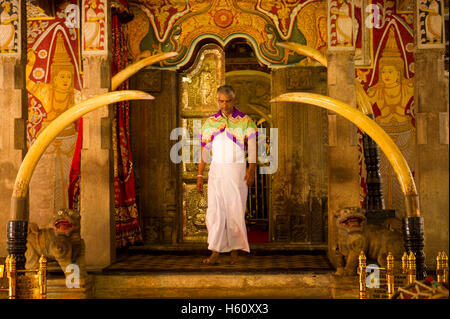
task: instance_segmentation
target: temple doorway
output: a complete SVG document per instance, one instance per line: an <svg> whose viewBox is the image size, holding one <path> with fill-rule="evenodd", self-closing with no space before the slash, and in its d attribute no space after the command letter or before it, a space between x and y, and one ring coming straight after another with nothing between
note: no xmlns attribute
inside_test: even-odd
<svg viewBox="0 0 450 319"><path fill-rule="evenodd" d="M271 72L270 68L260 63L256 57L253 49L246 39L241 39L237 38L227 44L224 49L225 53L225 75L226 83L231 85L235 88L238 99L238 106L240 110L249 115L256 122L258 129L263 129L269 143L270 136L271 120L270 102L271 92ZM266 166L269 164L258 161L254 184L250 187L247 202L246 219L248 238L250 244L255 243L266 243L270 242L270 210L271 176L268 174L260 174L259 169L260 166Z"/></svg>
<svg viewBox="0 0 450 319"><path fill-rule="evenodd" d="M255 182L249 190L247 203L246 222L251 249L304 250L327 250L328 226L327 222L328 176L327 148L328 140L328 121L326 111L313 106L284 103L270 104L270 99L282 93L300 91L326 93L326 68L300 65L281 68L268 67L259 60L251 43L245 38L236 38L224 45L212 39L203 39L190 54L190 62L182 67L169 70L151 68L141 71L132 78L130 88L146 91L154 96L155 100L149 102L133 101L131 109L131 140L136 181L136 200L138 204L145 247L174 250L206 249L207 233L205 222L207 206L207 179L209 166L205 167L204 196L196 191L196 181L201 127L207 117L217 113L216 88L226 83L234 87L238 100L238 108L252 118L259 128L266 128L266 146L269 151L272 146L271 128L277 131L277 170L272 174L261 174L256 170ZM189 151L184 153L179 148L180 162L175 162L170 159L174 145L185 146ZM265 162L257 165L270 165Z"/></svg>
<svg viewBox="0 0 450 319"><path fill-rule="evenodd" d="M238 100L237 107L252 118L259 128L265 128L268 136L270 131L270 110L271 82L270 69L259 63L249 43L244 39L235 39L224 47L214 43L208 43L200 46L192 63L180 73L179 87L180 95L180 109L179 118L181 126L185 129L189 137L196 138L200 126L206 118L217 112L216 88L225 83L233 86ZM181 184L182 227L181 238L184 243L206 242L207 236L205 221L207 205L207 182L205 188L203 197L196 192L196 181L197 165L195 159L195 155L198 149L192 148L191 161L187 163L183 163L180 174ZM246 220L248 235L250 243L267 243L271 240L269 235L270 225L270 176L259 174L257 169L255 173L255 183L250 187L247 201ZM262 162L256 165L267 165Z"/></svg>

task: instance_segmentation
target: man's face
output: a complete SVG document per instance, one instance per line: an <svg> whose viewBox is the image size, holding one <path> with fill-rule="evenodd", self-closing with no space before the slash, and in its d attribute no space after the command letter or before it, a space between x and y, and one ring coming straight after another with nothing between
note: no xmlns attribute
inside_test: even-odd
<svg viewBox="0 0 450 319"><path fill-rule="evenodd" d="M223 113L227 115L231 114L232 111L234 107L235 102L235 98L234 98L230 95L224 94L219 92L218 95L218 102L219 108L222 112Z"/></svg>

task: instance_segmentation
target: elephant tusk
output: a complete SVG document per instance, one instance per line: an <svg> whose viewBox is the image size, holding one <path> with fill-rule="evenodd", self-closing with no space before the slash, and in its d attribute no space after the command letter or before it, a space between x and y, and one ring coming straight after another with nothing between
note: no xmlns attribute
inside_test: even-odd
<svg viewBox="0 0 450 319"><path fill-rule="evenodd" d="M37 163L48 146L55 137L68 125L84 115L102 106L126 100L147 99L154 99L154 97L146 93L138 91L120 91L118 92L111 92L91 98L75 105L52 121L47 128L44 129L28 151L19 169L14 186L11 204L11 216L12 220L28 220L28 211L26 207L27 204L25 200L30 180ZM119 85L143 68L149 65L178 55L178 52L168 52L148 57L132 64L112 77L111 82L111 90L115 91Z"/></svg>
<svg viewBox="0 0 450 319"><path fill-rule="evenodd" d="M33 144L29 149L19 169L14 185L11 206L11 220L27 220L25 205L25 200L30 180L37 163L48 146L59 133L69 125L87 113L106 105L126 100L149 100L155 98L146 92L126 90L107 93L93 97L77 104L67 110L50 123L42 132Z"/></svg>
<svg viewBox="0 0 450 319"><path fill-rule="evenodd" d="M337 113L352 122L372 138L376 142L387 158L395 171L405 197L406 209L407 217L420 217L419 206L419 201L416 186L411 172L406 160L397 146L390 137L378 124L356 108L339 100L319 94L299 92L282 94L272 99L270 103L281 102L292 102L310 104L324 108Z"/></svg>
<svg viewBox="0 0 450 319"><path fill-rule="evenodd" d="M111 82L111 91L116 90L118 86L134 74L143 68L147 66L164 60L173 57L177 56L179 54L176 52L169 52L160 54L150 56L132 64L127 67L112 77Z"/></svg>
<svg viewBox="0 0 450 319"><path fill-rule="evenodd" d="M278 46L289 49L301 55L304 55L312 58L324 66L327 67L327 58L325 54L324 54L320 51L315 49L298 43L290 42L281 42L275 44L278 45Z"/></svg>

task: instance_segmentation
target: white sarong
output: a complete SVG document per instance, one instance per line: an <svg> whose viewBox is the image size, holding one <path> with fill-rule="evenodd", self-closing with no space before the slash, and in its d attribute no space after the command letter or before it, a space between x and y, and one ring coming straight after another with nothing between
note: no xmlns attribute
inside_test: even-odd
<svg viewBox="0 0 450 319"><path fill-rule="evenodd" d="M248 187L244 179L246 172L245 152L228 137L226 137L226 130L215 137L212 143L212 159L209 172L208 181L208 205L206 217L206 224L208 231L208 249L219 252L228 252L232 250L239 250L250 251L248 242L245 218L246 203L248 191Z"/></svg>

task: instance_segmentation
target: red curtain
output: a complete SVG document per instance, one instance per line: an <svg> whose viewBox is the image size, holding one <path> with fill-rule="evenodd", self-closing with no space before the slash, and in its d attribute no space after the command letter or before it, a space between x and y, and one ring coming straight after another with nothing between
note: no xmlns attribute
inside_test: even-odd
<svg viewBox="0 0 450 319"><path fill-rule="evenodd" d="M68 193L69 205L69 209L73 209L79 213L80 211L79 201L80 191L79 184L80 186L80 176L81 154L83 134L83 117L78 122L78 128L77 130L78 134L74 153L70 171L69 176L69 184Z"/></svg>
<svg viewBox="0 0 450 319"><path fill-rule="evenodd" d="M114 105L114 115L112 128L114 161L115 212L116 238L117 248L125 247L142 241L142 235L138 217L138 213L135 196L135 182L132 157L130 145L129 110L129 101L123 101ZM112 15L112 22L113 55L112 68L112 74L114 75L126 67L128 63L128 53L126 36L124 30L125 25L121 21L117 15ZM130 87L127 80L116 89L119 90L126 90Z"/></svg>

